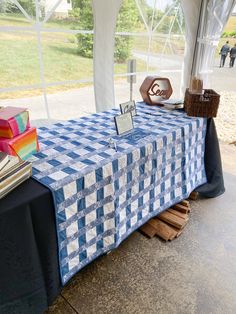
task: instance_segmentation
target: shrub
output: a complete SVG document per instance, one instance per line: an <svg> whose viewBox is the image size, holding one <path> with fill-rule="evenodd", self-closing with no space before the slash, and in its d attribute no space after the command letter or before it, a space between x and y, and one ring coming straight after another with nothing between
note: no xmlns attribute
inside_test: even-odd
<svg viewBox="0 0 236 314"><path fill-rule="evenodd" d="M223 32L221 36L221 37L226 38L231 38L229 37L234 38L236 38L236 31L232 31L234 32Z"/></svg>
<svg viewBox="0 0 236 314"><path fill-rule="evenodd" d="M126 61L130 56L132 40L129 36L123 37L120 36L115 38L115 45L114 58L116 62L121 63Z"/></svg>
<svg viewBox="0 0 236 314"><path fill-rule="evenodd" d="M89 34L78 34L77 36L76 34L78 45L78 54L81 56L89 58L93 58L93 35Z"/></svg>
<svg viewBox="0 0 236 314"><path fill-rule="evenodd" d="M19 3L25 10L30 16L34 16L36 15L35 8L35 1L31 0L18 0ZM3 0L3 4L6 3L5 6L5 12L14 13L19 13L20 11L20 9L15 4L5 0L4 2Z"/></svg>

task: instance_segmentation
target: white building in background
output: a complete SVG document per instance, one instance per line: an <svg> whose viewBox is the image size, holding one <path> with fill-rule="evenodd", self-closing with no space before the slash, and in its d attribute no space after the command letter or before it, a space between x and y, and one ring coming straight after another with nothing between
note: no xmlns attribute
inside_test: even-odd
<svg viewBox="0 0 236 314"><path fill-rule="evenodd" d="M57 6L52 15L52 17L59 18L64 18L68 17L70 9L71 11L72 9L72 0L61 0L60 4ZM59 0L44 0L40 3L44 6L45 14L46 15L51 11L58 1Z"/></svg>

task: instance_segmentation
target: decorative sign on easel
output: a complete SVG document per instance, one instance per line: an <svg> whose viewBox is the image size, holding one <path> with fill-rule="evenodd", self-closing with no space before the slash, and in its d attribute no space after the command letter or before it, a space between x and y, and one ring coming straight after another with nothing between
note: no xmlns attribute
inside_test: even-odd
<svg viewBox="0 0 236 314"><path fill-rule="evenodd" d="M128 102L127 102L120 104L120 110L122 114L129 112L131 112L131 115L134 116L137 114L136 110L136 106L135 101L130 101Z"/></svg>
<svg viewBox="0 0 236 314"><path fill-rule="evenodd" d="M131 112L127 112L127 113L122 114L114 117L116 128L117 134L120 135L128 132L132 130L133 128L133 121Z"/></svg>
<svg viewBox="0 0 236 314"><path fill-rule="evenodd" d="M149 76L147 77L146 77L142 84L140 88L140 92L144 101L148 104L151 105L162 105L161 101L169 99L172 93L172 89L171 84L168 78L166 78L155 76Z"/></svg>

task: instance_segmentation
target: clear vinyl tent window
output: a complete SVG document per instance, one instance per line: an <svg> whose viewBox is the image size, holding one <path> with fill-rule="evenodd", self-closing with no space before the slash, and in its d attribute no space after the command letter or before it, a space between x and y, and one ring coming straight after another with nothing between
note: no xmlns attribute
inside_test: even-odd
<svg viewBox="0 0 236 314"><path fill-rule="evenodd" d="M44 117L55 119L66 119L88 114L95 111L95 106L93 94L93 27L92 0L88 0L84 9L79 7L83 1L51 0L29 0L25 1L11 0L2 0L0 4L0 67L1 72L0 87L0 106L9 105L28 107L32 119L38 119ZM90 55L80 52L81 40L89 44L85 47L90 50ZM82 104L89 103L89 108ZM82 22L85 16L87 23ZM44 113L38 111L39 106Z"/></svg>
<svg viewBox="0 0 236 314"><path fill-rule="evenodd" d="M143 1L139 0L123 0L117 21L115 37L115 51L114 53L115 63L114 67L116 103L124 102L129 100L129 84L126 79L133 73L128 72L127 63L129 59L136 59L136 71L132 74L136 74L136 82L133 87L133 100L141 100L141 96L139 92L139 88L145 77L149 75L156 75L169 78L173 88L173 97L180 98L180 88L185 45L185 28L183 15L180 3L180 1L175 1L147 0ZM121 22L132 15L133 25ZM116 52L123 49L123 58L117 58ZM119 42L123 43L123 47Z"/></svg>

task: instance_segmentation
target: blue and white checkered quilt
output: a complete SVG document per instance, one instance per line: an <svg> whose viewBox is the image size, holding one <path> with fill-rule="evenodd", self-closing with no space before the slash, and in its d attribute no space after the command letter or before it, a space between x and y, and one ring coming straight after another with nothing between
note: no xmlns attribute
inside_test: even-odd
<svg viewBox="0 0 236 314"><path fill-rule="evenodd" d="M119 113L118 108L78 119L56 124L48 128L42 127L38 129L40 147L41 151L32 157L33 165L33 177L52 191L55 206L61 278L63 285L79 270L100 255L117 247L131 233L152 217L174 204L185 198L198 186L206 182L204 163L204 155L206 124L206 119L200 118L190 118L183 112L177 110L173 111L149 106L141 102L137 106L138 115L134 117L134 129L130 134L117 137L113 117ZM117 150L111 145L111 140L116 143Z"/></svg>

